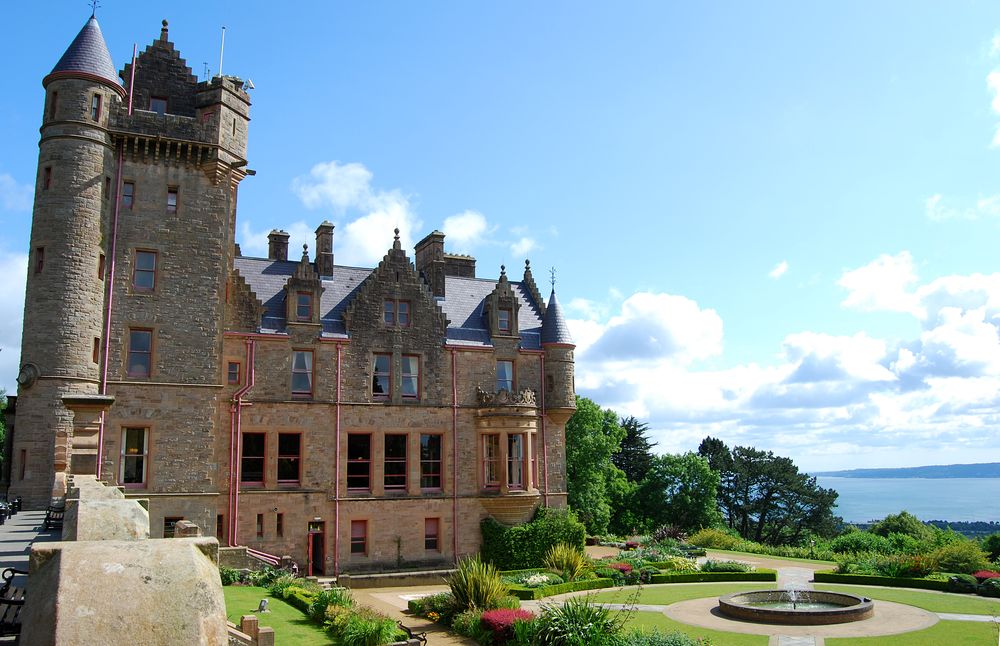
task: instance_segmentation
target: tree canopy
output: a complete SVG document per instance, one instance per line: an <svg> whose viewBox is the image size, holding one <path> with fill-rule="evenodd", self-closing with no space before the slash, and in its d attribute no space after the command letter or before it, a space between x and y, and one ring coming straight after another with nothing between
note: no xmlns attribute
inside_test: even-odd
<svg viewBox="0 0 1000 646"><path fill-rule="evenodd" d="M674 525L686 532L692 532L703 527L713 526L721 520L717 506L717 487L719 483L719 474L711 469L706 459L692 452L681 455L662 455L653 457L650 471L638 486L634 496L635 505L646 522L646 529L652 529L664 525Z"/></svg>
<svg viewBox="0 0 1000 646"><path fill-rule="evenodd" d="M639 421L633 415L621 420L620 424L625 432L618 451L611 456L612 463L623 472L628 481L638 483L644 479L652 466L654 457L651 450L655 444L650 442L646 436L648 430L648 424Z"/></svg>
<svg viewBox="0 0 1000 646"><path fill-rule="evenodd" d="M591 534L601 534L607 532L611 516L607 482L618 469L611 463L611 456L618 450L626 431L619 425L618 414L609 409L602 409L593 401L585 397L577 397L577 410L566 424L566 461L568 488L568 503Z"/></svg>

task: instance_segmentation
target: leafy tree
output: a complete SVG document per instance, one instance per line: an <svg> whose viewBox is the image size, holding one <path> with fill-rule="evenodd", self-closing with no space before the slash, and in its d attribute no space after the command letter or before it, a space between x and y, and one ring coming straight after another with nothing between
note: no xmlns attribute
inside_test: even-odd
<svg viewBox="0 0 1000 646"><path fill-rule="evenodd" d="M935 533L933 529L908 512L904 510L897 514L891 514L872 526L869 531L880 536L888 536L892 533L903 534L910 536L919 541L929 541Z"/></svg>
<svg viewBox="0 0 1000 646"><path fill-rule="evenodd" d="M602 410L596 402L580 396L577 400L577 409L566 425L566 462L569 506L573 509L591 534L607 533L611 515L607 485L608 473L613 467L610 456L617 451L626 432L619 425L617 413L609 409Z"/></svg>
<svg viewBox="0 0 1000 646"><path fill-rule="evenodd" d="M656 444L650 442L645 435L648 431L648 424L640 422L633 416L622 419L620 425L626 432L618 451L611 456L612 463L625 473L628 480L635 483L641 482L651 468L653 461L652 447Z"/></svg>
<svg viewBox="0 0 1000 646"><path fill-rule="evenodd" d="M798 544L810 535L831 536L835 534L838 521L831 513L838 495L836 491L819 487L815 478L800 472L790 459L748 447L735 447L730 451L721 440L706 437L698 450L720 474L718 500L727 525L737 531L743 538L770 544Z"/></svg>
<svg viewBox="0 0 1000 646"><path fill-rule="evenodd" d="M995 561L1000 559L1000 532L984 537L982 544L983 549L987 552L991 561Z"/></svg>
<svg viewBox="0 0 1000 646"><path fill-rule="evenodd" d="M611 513L609 528L610 533L622 536L634 534L640 531L647 525L635 503L635 496L638 489L638 483L630 481L622 470L613 466L606 472L606 480L605 484Z"/></svg>
<svg viewBox="0 0 1000 646"><path fill-rule="evenodd" d="M634 497L635 505L650 528L668 524L674 525L687 532L693 532L703 527L715 525L721 520L717 505L717 487L719 483L719 474L711 469L706 459L693 453L680 455L663 455L654 457L651 468L646 477L639 485Z"/></svg>

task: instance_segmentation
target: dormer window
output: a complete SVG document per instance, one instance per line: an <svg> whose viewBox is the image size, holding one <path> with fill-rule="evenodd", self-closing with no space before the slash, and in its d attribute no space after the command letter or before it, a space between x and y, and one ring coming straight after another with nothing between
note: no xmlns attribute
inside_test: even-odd
<svg viewBox="0 0 1000 646"><path fill-rule="evenodd" d="M161 116L165 115L167 108L167 99L163 97L150 97L149 110L156 113Z"/></svg>
<svg viewBox="0 0 1000 646"><path fill-rule="evenodd" d="M312 293L308 292L297 292L296 299L296 320L310 322L312 318Z"/></svg>
<svg viewBox="0 0 1000 646"><path fill-rule="evenodd" d="M510 308L500 308L498 311L498 330L502 333L510 333L512 329L511 325L512 313Z"/></svg>

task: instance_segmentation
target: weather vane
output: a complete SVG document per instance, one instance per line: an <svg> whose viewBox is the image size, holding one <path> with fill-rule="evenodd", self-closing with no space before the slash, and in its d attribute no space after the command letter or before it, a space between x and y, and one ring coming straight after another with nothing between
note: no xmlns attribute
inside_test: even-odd
<svg viewBox="0 0 1000 646"><path fill-rule="evenodd" d="M96 11L100 4L99 0L89 0L91 1L87 4L90 4L92 8L92 17L96 16Z"/></svg>
<svg viewBox="0 0 1000 646"><path fill-rule="evenodd" d="M556 281L556 270L554 266L550 268L550 280L552 288L553 292Z"/></svg>

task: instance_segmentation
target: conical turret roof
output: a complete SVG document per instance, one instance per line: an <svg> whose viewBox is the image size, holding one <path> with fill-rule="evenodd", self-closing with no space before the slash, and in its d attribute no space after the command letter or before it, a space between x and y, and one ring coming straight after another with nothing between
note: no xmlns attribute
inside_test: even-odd
<svg viewBox="0 0 1000 646"><path fill-rule="evenodd" d="M116 71L96 17L92 15L57 63L50 74L43 80L44 85L54 78L67 77L83 77L102 81L112 86L120 92L124 92L118 80Z"/></svg>
<svg viewBox="0 0 1000 646"><path fill-rule="evenodd" d="M543 345L548 344L573 344L573 340L553 289L544 315L541 336L541 342Z"/></svg>

